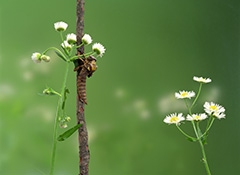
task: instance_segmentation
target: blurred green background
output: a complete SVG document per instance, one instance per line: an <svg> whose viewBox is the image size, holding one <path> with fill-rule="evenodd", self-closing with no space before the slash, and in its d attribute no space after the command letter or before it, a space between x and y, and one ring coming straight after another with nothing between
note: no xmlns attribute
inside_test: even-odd
<svg viewBox="0 0 240 175"><path fill-rule="evenodd" d="M87 80L87 90L88 104L86 108L86 119L89 132L90 162L90 175L204 175L205 171L199 144L188 142L175 127L166 125L163 121L164 117L173 112L182 112L187 114L183 101L176 100L173 93L179 90L198 90L198 83L192 80L192 76L199 76L210 77L214 82L205 85L194 112L203 112L202 104L206 101L212 101L223 105L226 109L226 120L217 120L211 130L206 148L207 155L212 175L240 174L240 130L239 103L240 29L240 0L204 0L200 1L188 0L100 0L85 1L85 32L92 35L94 42L101 42L107 49L104 57L98 59L98 69L92 78ZM65 65L63 61L55 56L54 52L49 52L52 59L50 63L34 64L31 59L32 52L41 52L51 46L59 47L61 42L58 33L54 31L53 22L64 21L68 23L69 27L66 33L75 32L76 14L76 1L46 0L1 1L0 6L0 175L40 175L44 173L48 174L50 167L53 131L54 121L57 103L57 97L47 97L37 95L48 85L59 92L62 84ZM78 142L76 133L64 142L58 143L56 160L55 175L67 175L78 174ZM68 79L68 87L71 93L68 97L67 106L67 112L71 118L70 126L74 126L76 122L76 76L72 64ZM189 123L185 123L181 127L192 135L192 129ZM60 134L67 129L59 129ZM85 49L90 51L90 46Z"/></svg>

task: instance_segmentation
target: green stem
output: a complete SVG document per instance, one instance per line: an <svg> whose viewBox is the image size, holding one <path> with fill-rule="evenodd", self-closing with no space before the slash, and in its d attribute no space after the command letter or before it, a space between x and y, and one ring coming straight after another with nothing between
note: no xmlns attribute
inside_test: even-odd
<svg viewBox="0 0 240 175"><path fill-rule="evenodd" d="M186 99L184 99L185 101L185 103L189 111L189 113L192 117L191 107L190 109ZM191 122L193 126L195 134L197 134L197 130L194 122L193 119Z"/></svg>
<svg viewBox="0 0 240 175"><path fill-rule="evenodd" d="M61 39L64 47L63 48L64 51L69 58L70 54L66 48L66 47L63 37L62 32L60 32Z"/></svg>
<svg viewBox="0 0 240 175"><path fill-rule="evenodd" d="M205 165L206 170L208 174L208 175L212 175L211 174L208 164L205 151L204 149L204 145L203 145L202 141L199 136L200 136L200 132L199 123L197 123L198 134L197 132L196 135L199 141L203 156L203 161Z"/></svg>
<svg viewBox="0 0 240 175"><path fill-rule="evenodd" d="M44 55L45 54L50 50L54 50L58 52L64 59L66 62L67 60L64 54L58 49L54 47L51 47L47 49L42 53Z"/></svg>
<svg viewBox="0 0 240 175"><path fill-rule="evenodd" d="M86 52L85 56L94 55L97 53L92 51L87 53Z"/></svg>
<svg viewBox="0 0 240 175"><path fill-rule="evenodd" d="M83 43L78 46L75 47L78 48L82 46L83 45L85 44Z"/></svg>
<svg viewBox="0 0 240 175"><path fill-rule="evenodd" d="M200 146L202 151L203 157L203 161L205 165L206 170L208 174L209 175L211 175L209 167L207 161L206 154L204 148L204 146L202 142L201 138L204 134L208 133L207 132L210 128L213 122L213 119L207 130L203 135L201 135L200 131L199 122L197 122L197 129L195 124L194 121L191 121L194 129L194 131L198 141L199 141ZM189 111L189 113L192 117L192 113L191 110L194 105L196 102L200 94L202 86L202 83L200 83L200 85L198 93L195 99L190 108L189 107L185 98L185 103Z"/></svg>
<svg viewBox="0 0 240 175"><path fill-rule="evenodd" d="M190 108L191 110L192 108L196 102L200 94L202 86L202 84L201 82L199 88L198 93Z"/></svg>
<svg viewBox="0 0 240 175"><path fill-rule="evenodd" d="M67 79L69 67L70 64L67 61L67 64L64 77L63 83L61 91L61 96L59 98L58 103L56 116L55 120L54 133L54 141L52 151L51 169L50 175L53 175L55 160L56 146L57 142L57 138L58 122L60 121L58 121L60 114L62 104L64 95L64 91L66 86Z"/></svg>
<svg viewBox="0 0 240 175"><path fill-rule="evenodd" d="M192 137L187 134L177 125L176 126L183 135L194 140L197 138Z"/></svg>
<svg viewBox="0 0 240 175"><path fill-rule="evenodd" d="M192 116L191 109L191 107L190 109L186 99L185 97L184 101L185 99L185 103L190 115Z"/></svg>
<svg viewBox="0 0 240 175"><path fill-rule="evenodd" d="M210 118L209 120L206 131L205 130L204 135L203 133L200 137L200 139L207 134L207 133L210 129L215 119L216 118L212 118L212 120ZM211 120L211 122L209 121Z"/></svg>
<svg viewBox="0 0 240 175"><path fill-rule="evenodd" d="M57 93L59 92L54 91L53 93L59 96L60 98L61 96L61 94Z"/></svg>
<svg viewBox="0 0 240 175"><path fill-rule="evenodd" d="M61 39L64 46L64 48L66 48L63 37L62 32L60 32Z"/></svg>

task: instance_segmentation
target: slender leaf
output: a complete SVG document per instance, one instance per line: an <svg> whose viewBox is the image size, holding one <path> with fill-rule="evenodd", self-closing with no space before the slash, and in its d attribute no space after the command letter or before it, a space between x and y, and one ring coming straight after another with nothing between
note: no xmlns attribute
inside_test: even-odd
<svg viewBox="0 0 240 175"><path fill-rule="evenodd" d="M190 137L186 138L187 140L192 142L196 142L198 140L195 138L188 138Z"/></svg>
<svg viewBox="0 0 240 175"><path fill-rule="evenodd" d="M69 56L69 54L65 48L61 46L65 54Z"/></svg>
<svg viewBox="0 0 240 175"><path fill-rule="evenodd" d="M67 98L67 93L71 93L70 92L66 87L64 91L64 96L62 105L62 109L66 108L65 107L65 103Z"/></svg>
<svg viewBox="0 0 240 175"><path fill-rule="evenodd" d="M67 61L65 57L61 54L59 52L55 51L56 54L65 61Z"/></svg>
<svg viewBox="0 0 240 175"><path fill-rule="evenodd" d="M62 134L56 139L59 141L63 141L70 137L75 131L77 131L80 126L82 126L82 124L79 124L71 128Z"/></svg>

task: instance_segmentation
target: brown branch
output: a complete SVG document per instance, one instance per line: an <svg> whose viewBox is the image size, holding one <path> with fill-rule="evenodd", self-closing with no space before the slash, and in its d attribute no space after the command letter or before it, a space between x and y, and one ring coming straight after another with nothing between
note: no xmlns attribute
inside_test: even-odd
<svg viewBox="0 0 240 175"><path fill-rule="evenodd" d="M79 162L80 174L78 175L89 175L89 171L88 167L89 165L90 153L88 147L88 135L85 118L84 112L85 108L85 106L84 102L81 101L79 95L77 95L77 122L78 124L83 123L83 125L79 128L78 133L79 131L79 150L80 164ZM85 0L77 0L77 16L76 29L77 41L77 45L80 45L81 43L81 38L83 37L84 29L84 10ZM80 54L80 55L84 53L84 44L83 46L77 49L78 54ZM77 79L79 78L79 74L81 70L80 68L77 72ZM82 64L79 59L78 61L78 65Z"/></svg>

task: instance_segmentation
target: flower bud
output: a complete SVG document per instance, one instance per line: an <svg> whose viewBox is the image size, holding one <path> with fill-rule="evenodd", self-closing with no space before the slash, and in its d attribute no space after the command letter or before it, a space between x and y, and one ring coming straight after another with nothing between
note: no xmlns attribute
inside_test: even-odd
<svg viewBox="0 0 240 175"><path fill-rule="evenodd" d="M41 58L43 60L46 62L49 62L50 61L50 57L46 55L42 55Z"/></svg>
<svg viewBox="0 0 240 175"><path fill-rule="evenodd" d="M36 52L32 54L32 60L36 63L40 63L41 61L41 54L37 52Z"/></svg>
<svg viewBox="0 0 240 175"><path fill-rule="evenodd" d="M66 122L69 122L71 119L68 115L65 119Z"/></svg>
<svg viewBox="0 0 240 175"><path fill-rule="evenodd" d="M67 128L68 125L65 123L61 123L58 125L62 128Z"/></svg>

